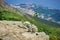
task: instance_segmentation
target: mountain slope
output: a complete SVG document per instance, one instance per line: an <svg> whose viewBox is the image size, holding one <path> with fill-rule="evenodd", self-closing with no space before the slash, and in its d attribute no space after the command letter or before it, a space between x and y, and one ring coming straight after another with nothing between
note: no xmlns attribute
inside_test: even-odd
<svg viewBox="0 0 60 40"><path fill-rule="evenodd" d="M10 6L3 0L0 0L0 7L7 8Z"/></svg>
<svg viewBox="0 0 60 40"><path fill-rule="evenodd" d="M21 13L19 13L12 10L4 9L3 8L0 8L0 14L1 16L0 16L0 20L12 20L12 21L23 21L24 22L24 21L28 21L31 22L32 24L35 24L37 26L38 30L40 32L44 31L45 32L50 35L50 34L53 35L53 37L52 38L56 39L57 38L59 39L60 36L59 35L60 35L60 31L59 30L60 30L60 27L57 26L56 27L52 23L51 26L47 24L45 24L45 22L41 20L40 21L37 21L35 20L36 19L28 15L28 14L25 14L25 15ZM47 23L49 23L47 22ZM56 36L54 37L54 36ZM55 37L57 37L55 38ZM8 16L7 15L8 15ZM42 22L41 21L42 21ZM53 39L52 40L53 40Z"/></svg>
<svg viewBox="0 0 60 40"><path fill-rule="evenodd" d="M51 8L40 6L42 5L30 4L21 4L17 6L21 6L19 7L27 9L29 10L32 10L38 13L39 13L40 18L42 18L43 15L43 19L47 19L46 20L50 18L52 18L50 20L52 21L59 22L60 20L59 16L60 18L60 10Z"/></svg>
<svg viewBox="0 0 60 40"><path fill-rule="evenodd" d="M15 21L20 21L25 22L23 21L28 21L37 26L38 30L38 32L42 32L43 31L50 36L50 40L60 40L60 27L58 23L57 26L54 22L54 26L51 22L44 20L42 20L38 18L35 18L27 14L25 14L21 12L21 13L17 11L15 11L11 9L7 8L8 9L1 7L0 10L0 20L4 20ZM20 11L22 11L21 9ZM23 12L24 12L24 11L23 10Z"/></svg>

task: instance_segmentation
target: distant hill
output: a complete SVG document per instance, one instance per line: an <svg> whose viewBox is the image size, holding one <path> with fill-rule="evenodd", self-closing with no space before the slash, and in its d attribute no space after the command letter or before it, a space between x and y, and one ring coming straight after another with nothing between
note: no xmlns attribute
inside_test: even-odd
<svg viewBox="0 0 60 40"><path fill-rule="evenodd" d="M40 5L32 4L19 4L21 5L17 5L20 6L22 8L29 9L27 10L32 10L38 13L39 13L40 18L42 18L43 15L43 19L49 20L47 19L49 19L52 21L56 22L60 22L60 10L51 8L45 7ZM51 18L52 19L50 19L50 18Z"/></svg>
<svg viewBox="0 0 60 40"><path fill-rule="evenodd" d="M0 7L7 8L10 6L3 0L0 0Z"/></svg>
<svg viewBox="0 0 60 40"><path fill-rule="evenodd" d="M0 5L2 8L5 4L4 0L0 0Z"/></svg>

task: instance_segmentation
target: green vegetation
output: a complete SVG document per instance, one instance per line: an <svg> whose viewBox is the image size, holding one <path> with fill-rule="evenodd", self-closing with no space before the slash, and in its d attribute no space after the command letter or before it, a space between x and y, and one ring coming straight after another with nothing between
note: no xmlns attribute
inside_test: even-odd
<svg viewBox="0 0 60 40"><path fill-rule="evenodd" d="M34 17L38 17L38 13L36 12L35 11Z"/></svg>
<svg viewBox="0 0 60 40"><path fill-rule="evenodd" d="M0 8L0 20L5 20L18 21L27 21L31 22L31 23L36 25L38 28L39 33L40 32L44 31L46 33L50 36L50 40L60 40L60 27L56 24L57 25L53 25L56 23L52 24L51 22L48 22L44 20L42 20L38 18L34 17L34 18L27 14L26 15L22 15L21 13L16 12L12 10L8 10L6 9ZM38 19L38 20L37 21L37 19ZM34 32L34 31L33 30L33 32Z"/></svg>
<svg viewBox="0 0 60 40"><path fill-rule="evenodd" d="M0 9L0 20L7 20L18 21L25 20L25 18L21 15L19 13L12 11L14 10L9 10L1 8Z"/></svg>
<svg viewBox="0 0 60 40"><path fill-rule="evenodd" d="M57 40L57 37L51 34L48 36L50 36L50 40Z"/></svg>

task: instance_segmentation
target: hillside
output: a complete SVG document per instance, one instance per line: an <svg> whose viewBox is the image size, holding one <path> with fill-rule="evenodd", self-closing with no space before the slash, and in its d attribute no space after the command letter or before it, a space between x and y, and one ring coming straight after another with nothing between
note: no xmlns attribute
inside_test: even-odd
<svg viewBox="0 0 60 40"><path fill-rule="evenodd" d="M9 7L7 3L6 4L5 0L0 0L0 7L7 8Z"/></svg>
<svg viewBox="0 0 60 40"><path fill-rule="evenodd" d="M6 25L7 28L7 25L10 25L10 21L13 21L11 22L11 26L13 26L12 28L13 28L12 30L13 32L12 32L12 36L11 33L10 34L8 34L8 36L6 36L6 38L5 37L1 38L1 40L3 39L6 40L7 39L7 40L10 40L12 38L12 40L20 40L15 37L13 37L13 36L17 36L18 38L21 38L20 36L18 37L18 33L20 35L19 31L20 32L20 28L19 28L20 26L19 27L18 26L16 26L18 29L17 29L18 30L16 35L14 35L15 33L14 32L16 32L15 28L14 28L15 26L14 26L16 24L12 25L12 23L13 23L17 21L19 25L20 25L20 22L23 22L24 23L26 21L30 22L31 24L33 24L37 26L38 32L45 32L45 33L41 33L45 35L45 33L48 35L49 35L50 40L60 40L60 24L54 23L54 22L47 21L42 19L39 19L40 18L34 17L29 15L29 14L24 13L24 11L22 11L22 9L20 10L19 12L18 11L15 11L19 9L14 8L13 7L7 6L7 7L0 5L1 7L0 7L0 19L1 21L0 21L1 24L0 25L1 28L3 28L1 29L0 32L3 35L5 36L5 34L4 33L6 33L6 31L5 31L6 29L4 28L5 26L4 25ZM31 35L34 35L34 34L28 33L27 35L31 34ZM7 37L9 37L10 36L11 38L8 39ZM40 40L38 36L35 36L38 37L38 39ZM23 25L23 27L27 25ZM31 40L35 40L35 38ZM8 29L10 26L8 26ZM26 31L23 29L23 31ZM31 32L34 32L35 30ZM23 33L23 34L26 34L26 33ZM13 38L16 38L16 39L13 39ZM2 25L3 27L1 27ZM3 31L2 33L1 31ZM7 24L4 24L7 23ZM4 29L4 30L1 30ZM23 35L26 36L26 35ZM24 37L21 37L24 38ZM25 39L22 39L25 40ZM7 5L7 4L6 4ZM9 8L8 8L9 7ZM12 9L13 8L13 9ZM16 9L16 10L15 10ZM21 12L20 11L21 11ZM5 20L5 21L4 21ZM2 24L3 23L3 24ZM17 23L16 23L17 24ZM7 30L8 31L8 30ZM13 30L14 30L14 31ZM39 35L40 36L40 35ZM31 36L30 36L31 37ZM12 38L13 37L13 38ZM5 39L4 38L5 38ZM29 40L30 40L30 39ZM42 40L43 40L43 39Z"/></svg>
<svg viewBox="0 0 60 40"><path fill-rule="evenodd" d="M60 36L60 30L59 32L60 28L60 27L56 26L56 28L52 23L51 26L47 24L44 23L44 21L40 20L40 22L35 20L36 19L32 17L27 14L24 15L20 13L6 9L0 8L0 13L1 17L0 15L0 20L4 20L15 21L23 21L21 22L27 21L31 22L31 23L36 25L38 29L39 32L43 32L43 31L47 33L47 34L51 36L51 40L59 40L60 38L59 34ZM8 15L8 16L7 17L7 15ZM42 21L42 22L41 23L41 21ZM48 22L47 21L47 23L48 23Z"/></svg>

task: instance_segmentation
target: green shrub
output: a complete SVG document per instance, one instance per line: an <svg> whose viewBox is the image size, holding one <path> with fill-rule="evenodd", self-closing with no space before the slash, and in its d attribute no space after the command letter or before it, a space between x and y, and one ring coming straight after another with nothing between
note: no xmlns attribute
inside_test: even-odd
<svg viewBox="0 0 60 40"><path fill-rule="evenodd" d="M49 37L50 35L50 40L57 40L57 37L54 35L50 34Z"/></svg>

